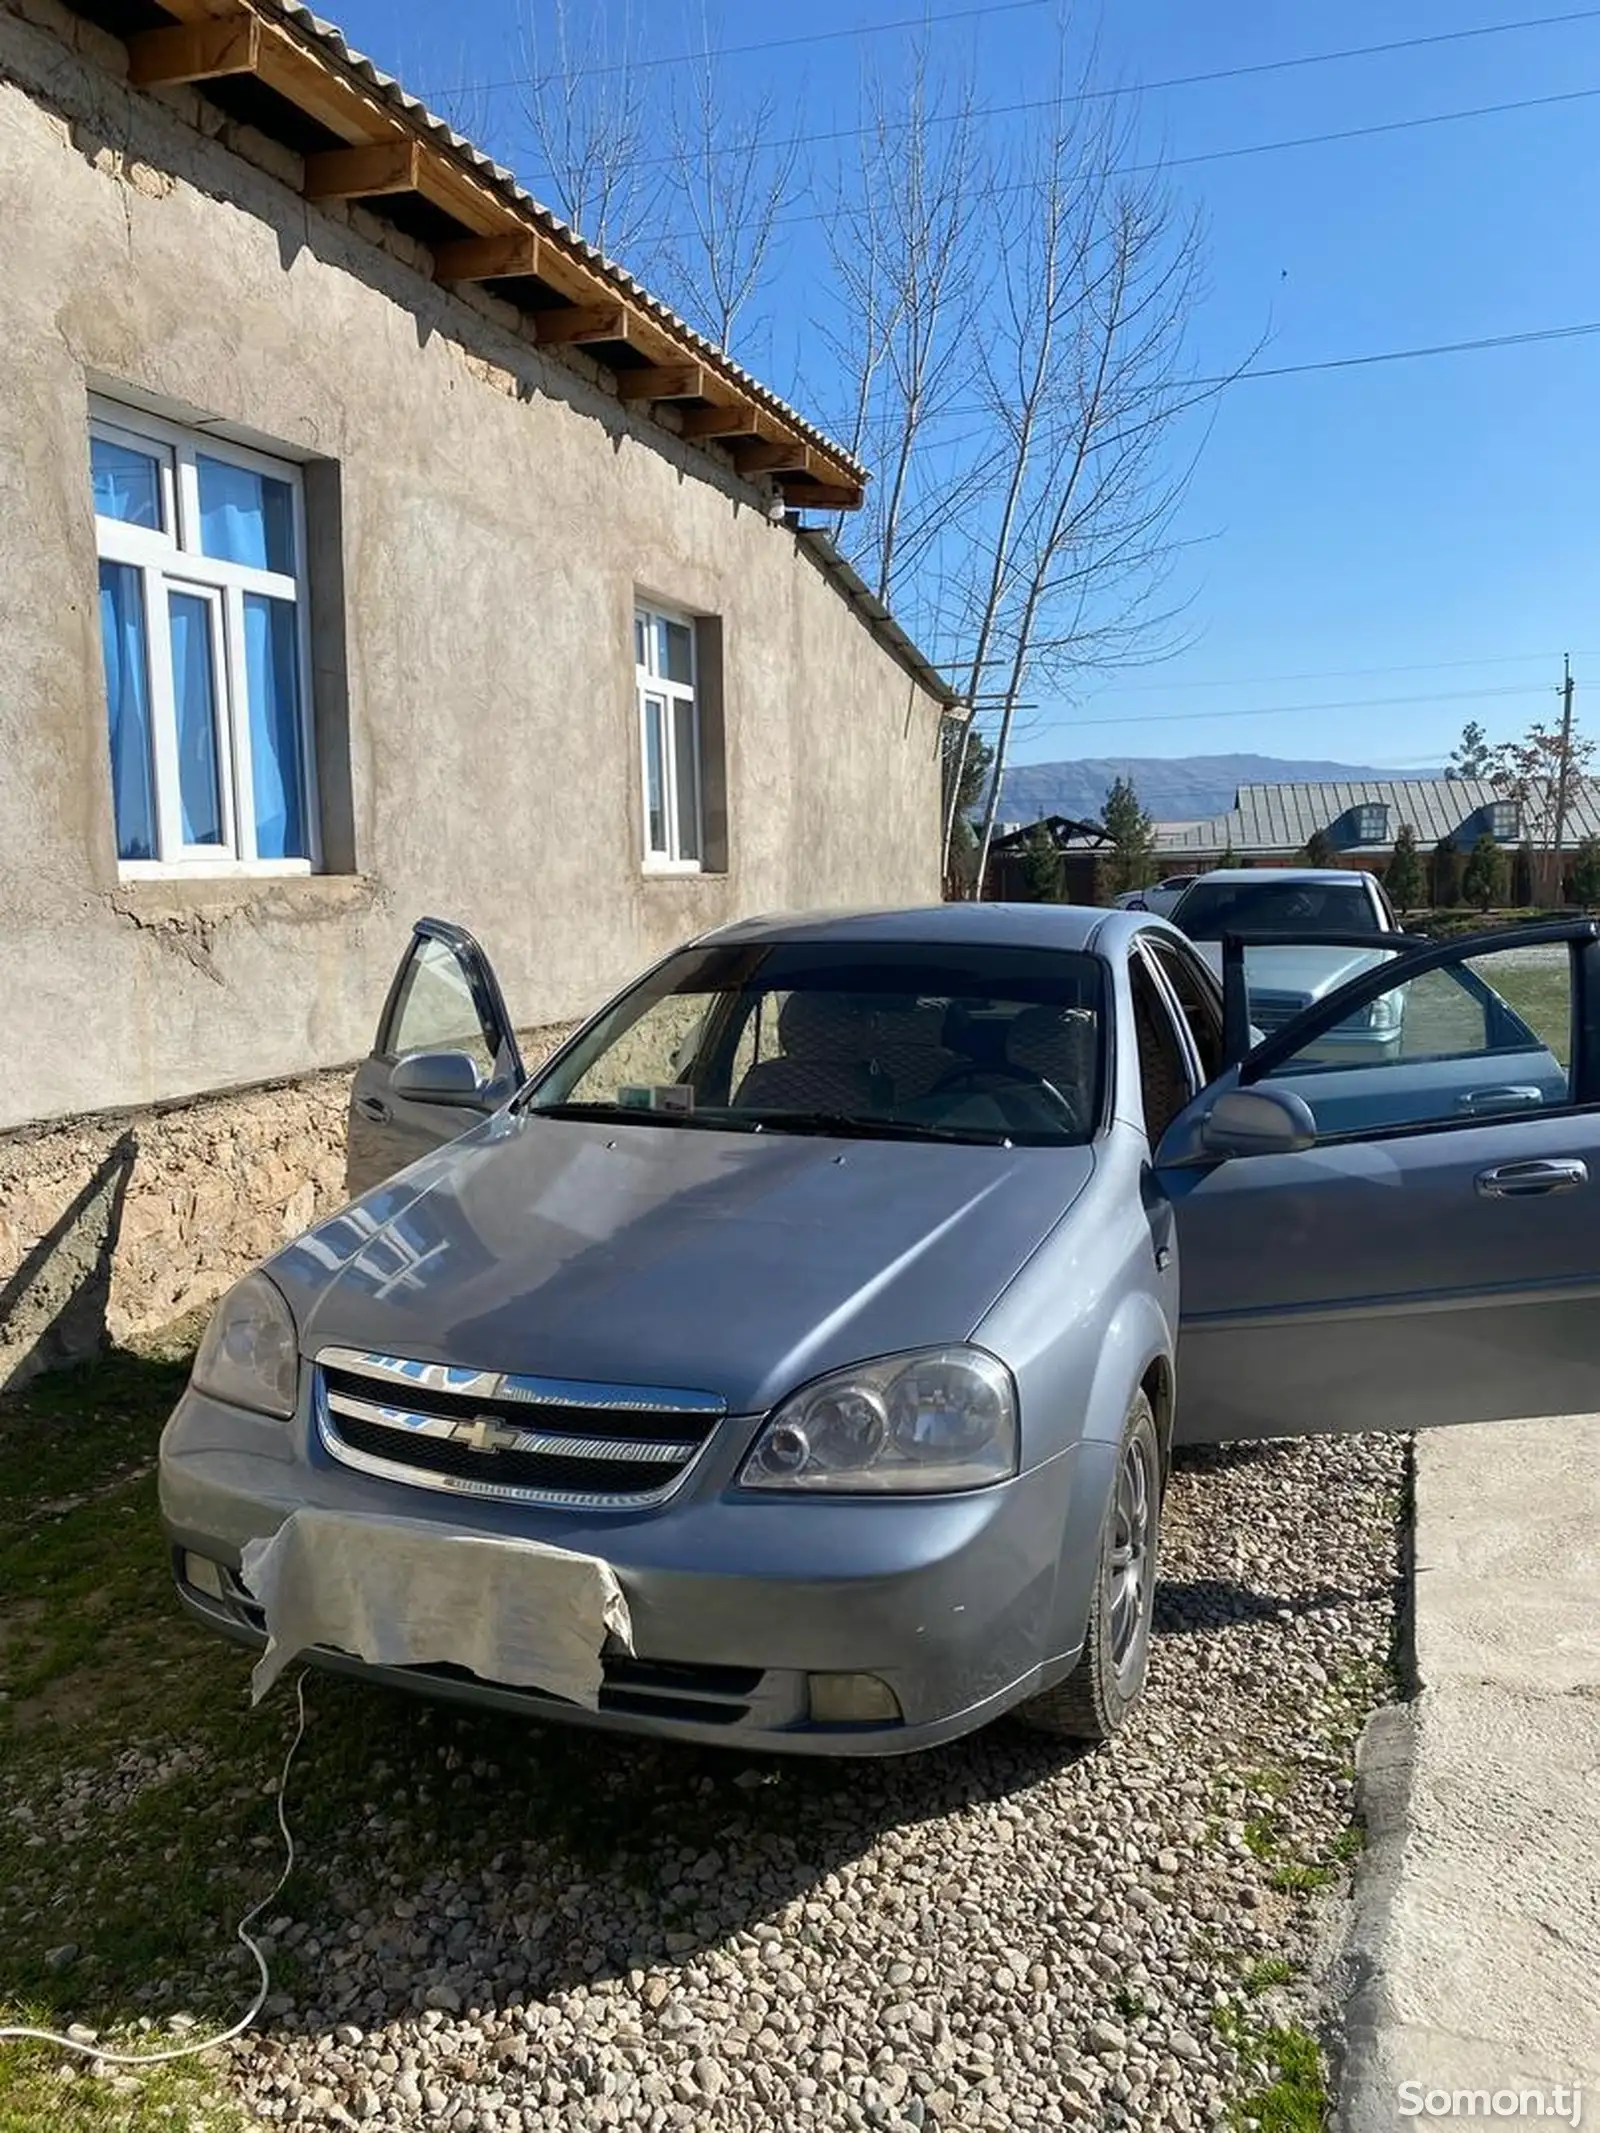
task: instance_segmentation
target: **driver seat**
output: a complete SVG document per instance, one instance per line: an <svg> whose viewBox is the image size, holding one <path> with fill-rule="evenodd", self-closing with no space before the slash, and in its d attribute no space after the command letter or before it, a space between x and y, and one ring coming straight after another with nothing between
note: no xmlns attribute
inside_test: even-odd
<svg viewBox="0 0 1600 2133"><path fill-rule="evenodd" d="M1049 1083L1081 1113L1087 1115L1092 1089L1095 1055L1095 1015L1087 1009L1036 1005L1020 1012L1008 1029L1005 1052L1008 1065Z"/></svg>

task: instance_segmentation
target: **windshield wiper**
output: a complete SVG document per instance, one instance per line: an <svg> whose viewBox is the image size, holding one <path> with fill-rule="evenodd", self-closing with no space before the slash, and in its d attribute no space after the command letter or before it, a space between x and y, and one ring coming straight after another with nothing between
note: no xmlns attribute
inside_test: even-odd
<svg viewBox="0 0 1600 2133"><path fill-rule="evenodd" d="M942 1142L1007 1147L1015 1144L1006 1132L964 1129L831 1111L787 1112L743 1113L755 1121L761 1130L868 1138Z"/></svg>
<svg viewBox="0 0 1600 2133"><path fill-rule="evenodd" d="M760 1123L748 1114L735 1114L724 1111L675 1111L603 1102L581 1102L569 1101L543 1105L532 1102L523 1107L525 1116L605 1123L700 1128L706 1130L760 1131Z"/></svg>

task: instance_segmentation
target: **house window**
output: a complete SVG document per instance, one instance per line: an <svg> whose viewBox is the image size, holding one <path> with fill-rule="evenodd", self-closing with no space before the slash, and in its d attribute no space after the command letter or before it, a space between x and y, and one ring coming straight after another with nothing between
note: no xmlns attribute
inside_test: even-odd
<svg viewBox="0 0 1600 2133"><path fill-rule="evenodd" d="M1370 803L1359 806L1356 810L1356 843L1364 845L1382 844L1388 840L1388 806L1383 803Z"/></svg>
<svg viewBox="0 0 1600 2133"><path fill-rule="evenodd" d="M696 626L690 619L640 607L634 621L636 692L639 716L646 865L659 869L699 871L704 857L704 818L700 716L697 692Z"/></svg>
<svg viewBox="0 0 1600 2133"><path fill-rule="evenodd" d="M304 507L299 468L107 403L92 402L90 451L116 848L124 873L308 872L317 857L308 677Z"/></svg>
<svg viewBox="0 0 1600 2133"><path fill-rule="evenodd" d="M1492 803L1488 811L1490 833L1495 840L1508 843L1516 841L1520 833L1520 811L1518 803L1513 800Z"/></svg>

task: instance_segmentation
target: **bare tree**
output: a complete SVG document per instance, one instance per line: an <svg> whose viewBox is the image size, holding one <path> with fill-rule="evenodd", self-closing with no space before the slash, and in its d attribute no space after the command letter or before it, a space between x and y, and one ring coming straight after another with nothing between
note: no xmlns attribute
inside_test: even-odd
<svg viewBox="0 0 1600 2133"><path fill-rule="evenodd" d="M680 310L725 352L729 351L738 325L771 269L780 217L795 196L799 139L783 136L779 100L769 91L747 105L738 104L721 77L707 19L702 13L699 51L690 91L673 95L670 124L672 150L664 191L675 221L681 212L684 226L664 241L665 260Z"/></svg>
<svg viewBox="0 0 1600 2133"><path fill-rule="evenodd" d="M432 107L462 138L479 145L486 144L491 132L490 88L474 78L476 73L464 44L459 47L449 68L440 72L428 99ZM411 69L420 78L425 78L425 69Z"/></svg>
<svg viewBox="0 0 1600 2133"><path fill-rule="evenodd" d="M652 151L658 138L645 69L638 67L639 31L627 0L619 9L581 5L575 29L566 0L521 0L517 32L522 65L520 100L534 154L548 182L552 206L590 243L647 276L654 262L648 234L659 213L666 162Z"/></svg>
<svg viewBox="0 0 1600 2133"><path fill-rule="evenodd" d="M1156 607L1172 554L1172 522L1193 462L1173 455L1179 417L1219 389L1187 381L1183 341L1200 290L1201 234L1196 220L1181 213L1157 174L1118 175L1131 162L1128 115L1110 98L1091 104L1076 83L1061 88L1050 127L1033 147L1002 230L1002 293L984 337L985 382L996 428L997 493L971 612L967 694L995 717L995 767L984 809L976 867L980 892L1017 711L1031 679L1068 687L1074 677L1142 656L1172 617Z"/></svg>
<svg viewBox="0 0 1600 2133"><path fill-rule="evenodd" d="M1530 893L1559 900L1562 883L1562 858L1559 846L1565 810L1575 783L1589 775L1597 754L1596 740L1571 731L1561 720L1534 720L1524 737L1499 744L1492 752L1490 773L1499 789L1518 803L1521 832L1537 857L1540 882L1530 884Z"/></svg>
<svg viewBox="0 0 1600 2133"><path fill-rule="evenodd" d="M958 393L971 387L973 338L991 249L985 209L986 171L972 80L934 75L922 41L912 46L908 79L873 78L866 85L858 158L845 169L837 210L828 223L830 253L845 312L845 328L829 340L852 397L847 439L855 455L871 463L875 477L864 512L849 529L848 553L882 600L924 610L912 619L926 629L927 601L917 599L929 558L980 484L975 461L937 432ZM836 535L847 539L842 517Z"/></svg>

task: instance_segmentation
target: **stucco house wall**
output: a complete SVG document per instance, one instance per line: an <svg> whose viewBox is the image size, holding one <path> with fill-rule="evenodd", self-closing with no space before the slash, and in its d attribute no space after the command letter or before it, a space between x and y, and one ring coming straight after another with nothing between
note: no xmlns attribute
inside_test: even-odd
<svg viewBox="0 0 1600 2133"><path fill-rule="evenodd" d="M938 897L938 700L861 619L758 484L625 403L582 353L541 354L488 294L454 295L429 279L409 239L352 206L311 207L292 189L294 157L181 89L142 94L117 77L122 46L45 0L18 12L0 13L0 721L0 1129L30 1129L0 1160L0 1359L37 1338L15 1278L92 1176L109 1119L186 1099L318 1076L364 1054L412 919L425 911L467 924L488 948L519 1026L550 1027L581 1017L645 961L706 926L762 909ZM91 392L195 424L304 463L324 871L291 879L130 880L119 876L113 827L88 456ZM719 700L726 810L724 870L662 875L645 868L632 617L640 595L703 619L717 659L702 694ZM300 1220L309 1161L287 1155L274 1220ZM100 1119L73 1160L39 1122ZM216 1286L242 1253L220 1250Z"/></svg>

